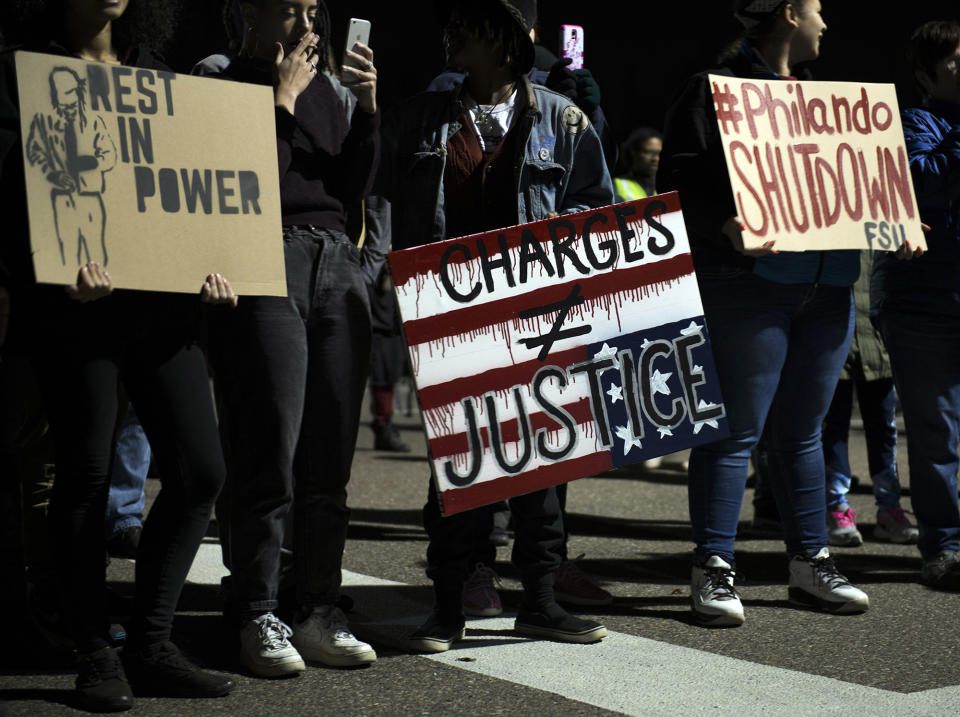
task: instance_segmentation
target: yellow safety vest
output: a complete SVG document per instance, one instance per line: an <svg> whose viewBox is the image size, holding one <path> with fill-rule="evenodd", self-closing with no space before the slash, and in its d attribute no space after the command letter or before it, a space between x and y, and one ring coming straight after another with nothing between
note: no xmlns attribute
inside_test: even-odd
<svg viewBox="0 0 960 717"><path fill-rule="evenodd" d="M641 184L633 180L625 178L614 178L614 184L616 197L618 201L630 201L645 198L648 196Z"/></svg>

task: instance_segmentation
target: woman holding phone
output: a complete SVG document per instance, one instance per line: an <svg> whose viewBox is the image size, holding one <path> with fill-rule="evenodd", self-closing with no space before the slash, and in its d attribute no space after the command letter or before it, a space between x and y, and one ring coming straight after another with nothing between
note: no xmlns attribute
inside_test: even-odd
<svg viewBox="0 0 960 717"><path fill-rule="evenodd" d="M370 190L379 156L379 122L373 52L365 45L355 45L345 53L349 64L340 69L350 100L344 103L327 71L330 36L326 6L313 0L249 0L239 4L245 25L244 46L222 73L223 78L272 86L276 108L276 134L288 297L252 297L212 326L212 356L222 403L222 429L229 466L228 537L224 550L229 555L234 608L241 618L241 661L255 676L274 677L303 671L305 660L337 666L362 665L376 660L375 650L352 635L338 603L342 560L349 517L346 496L368 367L371 338L369 303L357 245L346 236L346 206L360 201ZM293 558L296 581L296 607L289 626L277 617L281 547L289 511L293 511Z"/></svg>
<svg viewBox="0 0 960 717"><path fill-rule="evenodd" d="M0 194L8 223L0 261L7 269L10 295L8 347L29 354L39 379L56 448L56 474L49 512L65 609L78 653L77 699L81 707L95 712L130 709L134 692L187 697L225 696L236 686L231 679L199 670L170 640L174 612L184 581L207 527L212 507L223 480L224 470L203 355L194 337L200 307L195 297L152 292L114 291L106 268L91 262L81 267L75 285L64 288L35 284L30 263L19 111L12 51L0 57ZM162 487L145 520L136 568L135 610L121 661L108 632L105 610L105 538L103 529L115 424L118 418L117 381L122 381L138 410L161 473ZM26 49L90 61L167 70L138 40L147 36L158 41L173 28L171 3L140 0L49 0L25 3L18 14ZM236 304L236 298L225 278L212 274L202 283L201 298L206 302Z"/></svg>

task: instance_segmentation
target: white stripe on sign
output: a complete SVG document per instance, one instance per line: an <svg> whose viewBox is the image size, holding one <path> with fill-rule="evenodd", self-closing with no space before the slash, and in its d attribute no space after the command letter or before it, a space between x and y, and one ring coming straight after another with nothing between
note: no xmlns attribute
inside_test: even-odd
<svg viewBox="0 0 960 717"><path fill-rule="evenodd" d="M553 313L529 320L509 319L466 334L456 334L452 327L450 335L438 340L410 345L412 363L418 370L416 376L420 389L479 373L492 368L521 363L538 358L539 346L529 348L521 343L521 339L542 336L550 331L557 315ZM590 335L560 339L552 344L551 353L560 352L585 343L598 343L612 340L623 335L651 329L686 318L702 316L702 310L695 275L691 273L652 289L644 287L605 296L592 307L586 306L571 310L564 326L590 325ZM490 321L497 319L496 307L491 307ZM428 365L430 372L420 372L419 367ZM657 301L645 301L652 293Z"/></svg>
<svg viewBox="0 0 960 717"><path fill-rule="evenodd" d="M562 284L578 279L591 277L606 271L593 269L583 257L583 237L578 237L568 245L570 253L576 254L587 268L585 273L574 270L568 266L563 277L555 269L552 275L538 264L534 264L527 282L509 286L506 269L498 266L489 271L492 282L497 288L495 293L482 292L470 303L475 304L497 301L529 292L533 289ZM403 317L405 321L443 313L460 307L448 294L432 269L408 280L397 288L401 302L406 296L416 297L416 301L406 304L413 310ZM449 281L459 294L467 294L478 281L484 281L484 274L470 237L456 240L470 248L473 256L471 260L453 265L448 270ZM632 252L641 252L653 236L660 237L660 233L643 221L628 221L626 226L634 234L627 244ZM687 237L684 221L680 210L659 215L657 221L676 237ZM619 230L605 232L595 231L591 243L599 247L611 243L620 244L621 238ZM510 275L515 278L520 275L521 248L508 249L510 260ZM661 261L689 251L686 241L678 242L670 251L655 257L653 261ZM543 242L548 258L555 264L554 253L549 242ZM622 251L612 267L618 268L625 263ZM597 249L598 257L604 261L607 252ZM646 263L651 263L648 253Z"/></svg>
<svg viewBox="0 0 960 717"><path fill-rule="evenodd" d="M960 685L906 694L844 682L839 680L751 662L617 632L594 645L573 645L512 637L512 617L468 620L468 629L487 634L469 638L449 652L423 657L446 665L555 694L604 709L635 715L685 716L708 713L775 716L868 714L880 717L910 715L955 715L960 701ZM383 596L377 603L391 612L361 625L374 634L377 627L417 626L427 618L427 607L398 594ZM204 543L187 579L193 582L218 584L224 573L218 544ZM344 587L408 587L402 583L343 570ZM476 661L458 661L467 656Z"/></svg>

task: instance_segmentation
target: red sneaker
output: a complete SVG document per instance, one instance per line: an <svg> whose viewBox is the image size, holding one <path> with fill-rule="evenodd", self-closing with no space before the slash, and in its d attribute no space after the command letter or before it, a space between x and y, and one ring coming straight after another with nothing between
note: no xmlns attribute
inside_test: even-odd
<svg viewBox="0 0 960 717"><path fill-rule="evenodd" d="M554 591L556 599L560 602L577 605L597 606L610 605L613 601L613 596L607 591L601 588L593 582L582 572L576 563L584 557L582 553L575 561L563 561L558 569L555 580Z"/></svg>
<svg viewBox="0 0 960 717"><path fill-rule="evenodd" d="M500 615L503 611L502 604L496 588L500 583L500 579L494 570L482 563L478 563L473 573L467 579L462 590L462 607L464 614L481 617L490 617Z"/></svg>

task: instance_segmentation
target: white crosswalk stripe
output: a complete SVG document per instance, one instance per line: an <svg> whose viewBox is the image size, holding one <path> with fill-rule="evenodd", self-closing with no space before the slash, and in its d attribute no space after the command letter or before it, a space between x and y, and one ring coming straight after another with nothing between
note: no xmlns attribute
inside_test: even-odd
<svg viewBox="0 0 960 717"><path fill-rule="evenodd" d="M552 693L604 709L634 715L683 715L711 713L776 716L847 714L893 715L955 715L960 704L960 686L903 694L719 655L614 631L596 645L575 645L523 639L512 635L512 616L468 621L468 639L449 652L421 658ZM397 593L377 602L390 606L390 612L355 626L366 636L389 627L419 625L427 616L428 606L410 600ZM219 545L204 544L188 576L188 582L217 585L226 572L221 563ZM401 583L344 570L345 587L406 587Z"/></svg>

